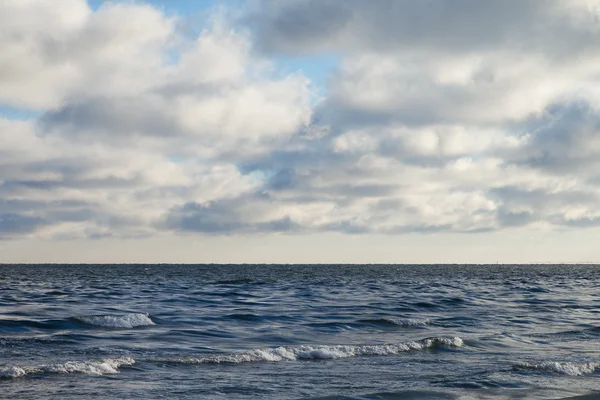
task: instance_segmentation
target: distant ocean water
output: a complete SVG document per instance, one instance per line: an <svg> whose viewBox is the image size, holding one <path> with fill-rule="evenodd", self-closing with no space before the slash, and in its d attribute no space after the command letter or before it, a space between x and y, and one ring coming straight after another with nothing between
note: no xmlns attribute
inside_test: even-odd
<svg viewBox="0 0 600 400"><path fill-rule="evenodd" d="M379 266L311 265L0 265L0 398L13 399L399 399L493 399L518 398L555 399L581 395L600 398L600 266L590 265L383 265Z"/></svg>

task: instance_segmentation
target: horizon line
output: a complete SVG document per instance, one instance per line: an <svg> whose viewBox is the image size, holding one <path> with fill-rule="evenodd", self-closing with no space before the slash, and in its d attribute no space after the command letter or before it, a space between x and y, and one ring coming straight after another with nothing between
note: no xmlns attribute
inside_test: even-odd
<svg viewBox="0 0 600 400"><path fill-rule="evenodd" d="M139 265L212 265L220 266L235 265L258 266L290 266L294 265L301 266L330 266L334 265L343 266L429 266L433 265L446 266L462 265L467 266L483 266L500 265L505 266L534 265L600 265L600 262L533 262L529 263L525 262L520 262L512 263L508 262L486 263L462 263L458 262L450 263L201 263L176 263L178 262L168 263L163 262L153 263L137 262L133 263L129 262L119 262L109 263L101 262L97 263L91 262L74 263L46 262L48 263L6 262L0 262L0 266L29 265L66 265L70 266L83 265L130 265L134 266Z"/></svg>

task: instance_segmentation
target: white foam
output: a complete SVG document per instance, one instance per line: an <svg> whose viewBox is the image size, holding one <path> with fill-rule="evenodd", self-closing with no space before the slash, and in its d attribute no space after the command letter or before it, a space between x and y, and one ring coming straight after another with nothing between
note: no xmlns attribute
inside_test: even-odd
<svg viewBox="0 0 600 400"><path fill-rule="evenodd" d="M26 375L27 373L24 369L19 367L13 366L9 366L7 367L0 367L0 378L17 378Z"/></svg>
<svg viewBox="0 0 600 400"><path fill-rule="evenodd" d="M155 325L147 313L129 313L131 314L117 315L109 315L87 316L75 317L75 319L84 323L101 327L116 328L125 328L125 329L137 327Z"/></svg>
<svg viewBox="0 0 600 400"><path fill-rule="evenodd" d="M523 363L516 365L519 368L555 373L573 376L579 376L593 373L600 365L600 363L592 362L561 362L546 361L539 363Z"/></svg>
<svg viewBox="0 0 600 400"><path fill-rule="evenodd" d="M121 366L131 365L135 363L134 359L129 357L122 358L85 361L69 361L64 363L30 366L16 366L0 367L0 378L16 378L28 375L47 373L58 374L66 374L79 373L89 375L99 375L116 374Z"/></svg>
<svg viewBox="0 0 600 400"><path fill-rule="evenodd" d="M401 326L425 326L429 324L429 319L420 319L416 318L402 319L389 318L385 318L383 319L393 324Z"/></svg>
<svg viewBox="0 0 600 400"><path fill-rule="evenodd" d="M256 349L235 353L197 358L188 358L166 361L171 362L191 364L245 363L254 362L274 362L300 360L336 359L365 356L382 356L393 355L412 350L422 350L438 346L455 347L463 347L463 340L457 336L449 338L430 338L417 341L391 344L371 345L323 345L291 347L283 347L260 349Z"/></svg>

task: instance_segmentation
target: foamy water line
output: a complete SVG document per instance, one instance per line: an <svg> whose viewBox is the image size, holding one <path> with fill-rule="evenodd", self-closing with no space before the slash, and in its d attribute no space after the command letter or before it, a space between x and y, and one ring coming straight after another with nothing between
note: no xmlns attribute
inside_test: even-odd
<svg viewBox="0 0 600 400"><path fill-rule="evenodd" d="M162 360L166 362L189 364L215 364L226 363L233 364L259 362L274 362L304 360L320 360L367 356L385 356L394 355L413 350L423 350L437 347L450 348L456 348L463 347L464 343L460 337L434 337L420 340L389 344L373 345L310 345L256 349L227 354Z"/></svg>
<svg viewBox="0 0 600 400"><path fill-rule="evenodd" d="M117 374L120 367L132 365L136 362L132 357L122 357L120 358L109 358L97 360L83 361L68 361L63 363L47 364L28 366L0 366L0 378L17 378L29 375L46 374L71 374L76 373L100 376L98 375Z"/></svg>
<svg viewBox="0 0 600 400"><path fill-rule="evenodd" d="M74 317L73 319L86 324L100 327L111 328L117 328L128 329L137 327L150 326L155 324L147 313L129 313L131 314L117 315L102 315L82 316Z"/></svg>

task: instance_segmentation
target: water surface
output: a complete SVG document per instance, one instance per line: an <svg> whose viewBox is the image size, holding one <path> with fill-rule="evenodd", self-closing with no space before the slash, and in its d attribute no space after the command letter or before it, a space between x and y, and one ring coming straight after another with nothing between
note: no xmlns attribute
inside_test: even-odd
<svg viewBox="0 0 600 400"><path fill-rule="evenodd" d="M592 265L548 265L524 266L490 265L356 266L332 265L5 265L0 266L0 388L3 398L18 399L60 398L145 399L177 398L182 399L395 399L524 398L557 399L600 391L600 267Z"/></svg>

